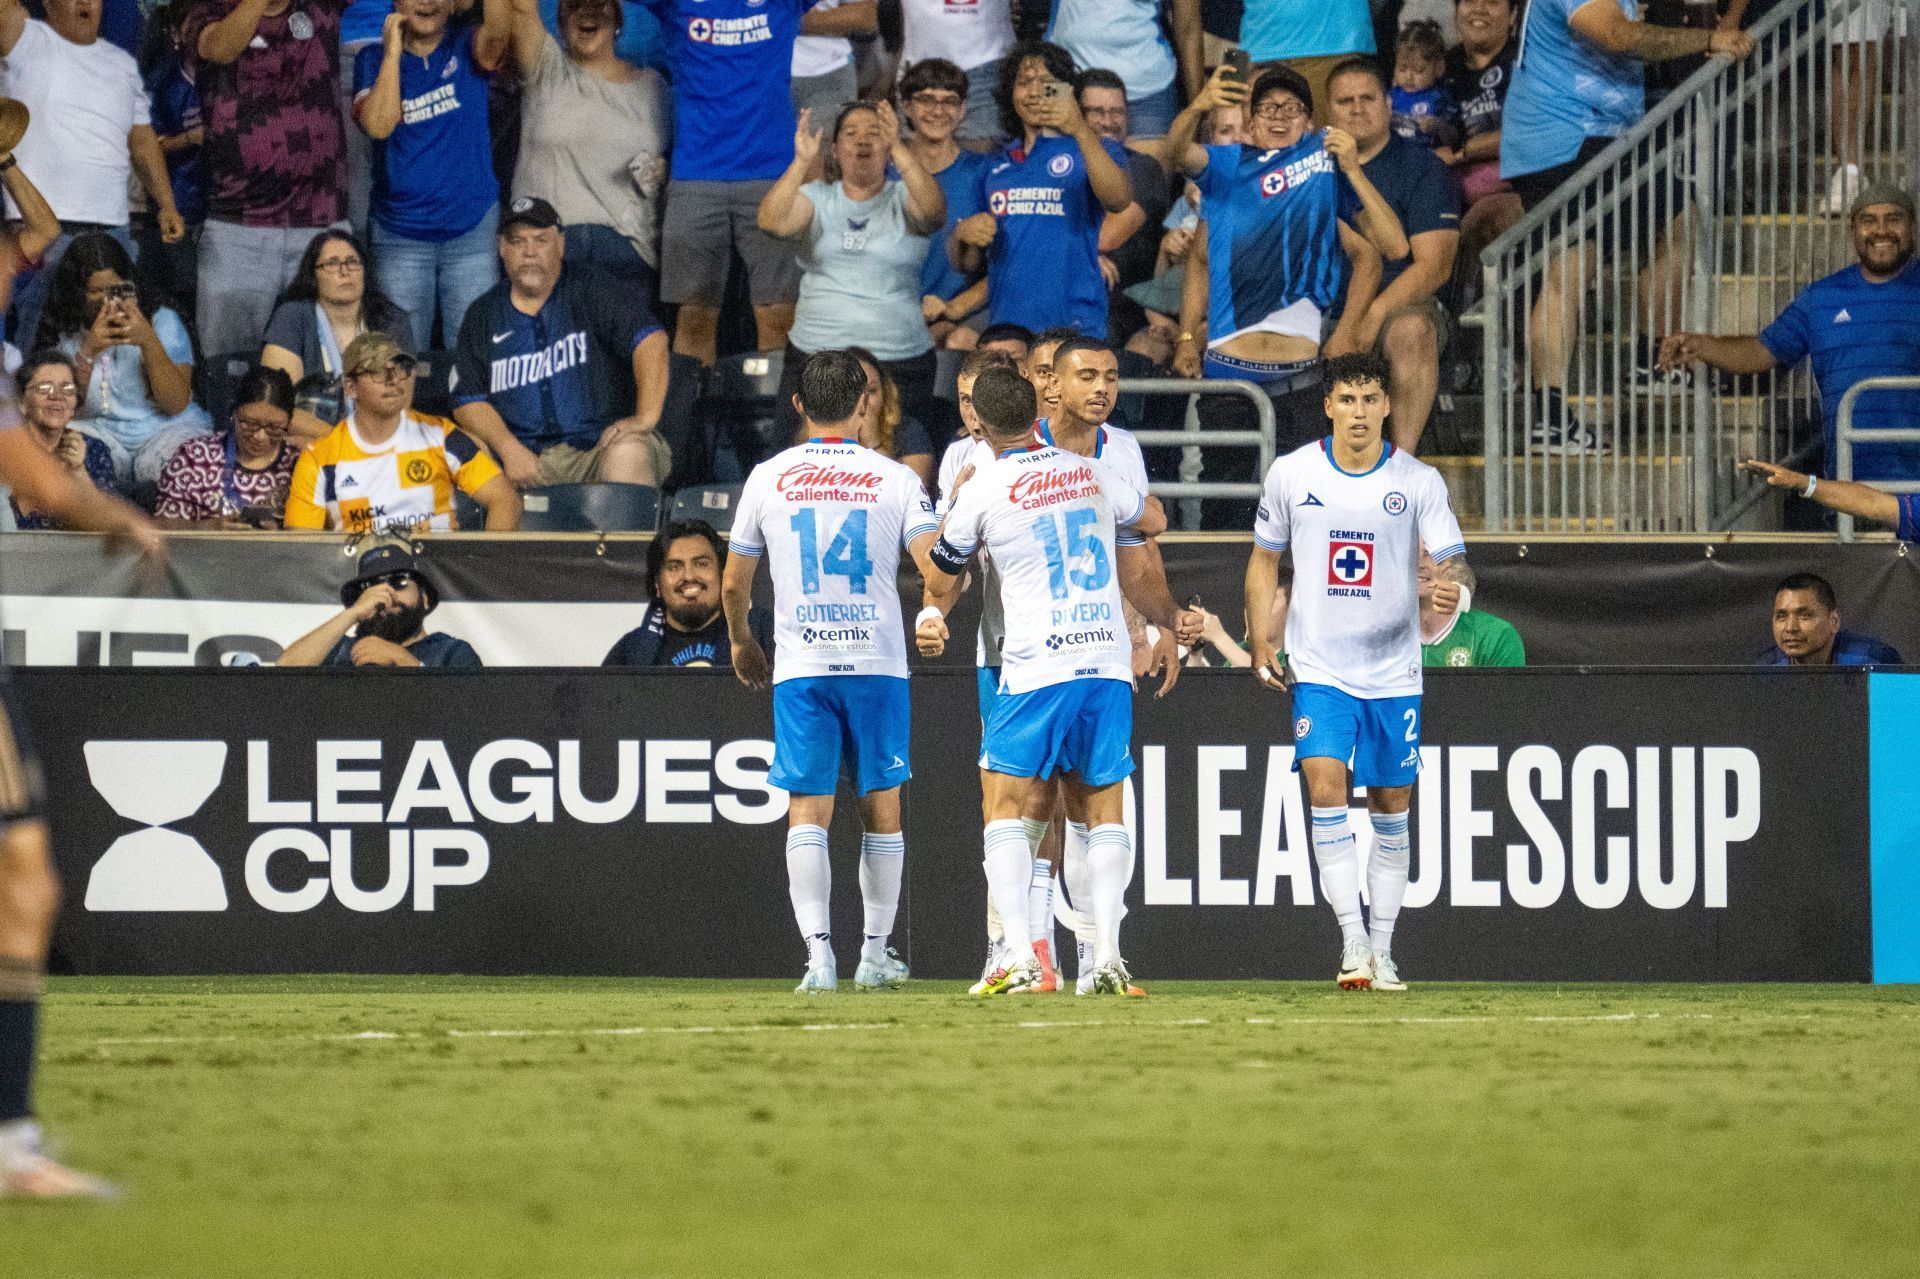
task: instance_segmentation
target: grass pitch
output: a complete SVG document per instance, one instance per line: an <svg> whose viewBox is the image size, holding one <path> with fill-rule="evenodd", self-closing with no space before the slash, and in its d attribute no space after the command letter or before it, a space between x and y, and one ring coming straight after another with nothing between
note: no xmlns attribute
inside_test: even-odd
<svg viewBox="0 0 1920 1279"><path fill-rule="evenodd" d="M1920 1266L1920 988L1420 985L1408 996L1342 995L1323 985L1158 983L1146 1002L1043 997L978 1002L946 984L801 1000L782 982L298 978L225 980L57 980L45 1008L40 1107L74 1162L123 1183L120 1205L0 1205L0 1274L15 1279L266 1276L1005 1275L1649 1276L1910 1275Z"/></svg>

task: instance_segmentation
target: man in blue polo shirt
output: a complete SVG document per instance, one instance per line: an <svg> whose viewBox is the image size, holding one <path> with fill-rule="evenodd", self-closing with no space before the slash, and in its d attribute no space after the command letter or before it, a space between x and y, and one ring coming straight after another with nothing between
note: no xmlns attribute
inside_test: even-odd
<svg viewBox="0 0 1920 1279"><path fill-rule="evenodd" d="M1460 193L1451 169L1427 146L1399 136L1393 130L1389 86L1376 61L1362 56L1338 63L1329 78L1329 121L1352 135L1364 173L1398 217L1409 244L1408 256L1385 261L1380 288L1363 316L1357 339L1389 360L1393 390L1389 437L1394 446L1414 455L1438 393L1440 360L1451 336L1450 288L1460 237Z"/></svg>
<svg viewBox="0 0 1920 1279"><path fill-rule="evenodd" d="M563 269L564 242L558 215L546 200L524 197L513 202L499 230L500 255L507 277L470 306L456 347L455 420L491 448L508 478L519 488L592 480L657 485L668 475L672 453L657 429L668 385L669 351L665 333L631 290Z"/></svg>
<svg viewBox="0 0 1920 1279"><path fill-rule="evenodd" d="M1690 333L1671 334L1662 344L1661 363L1670 367L1698 360L1729 373L1752 374L1790 365L1810 356L1821 397L1826 453L1824 476L1833 477L1837 463L1836 418L1840 398L1857 382L1877 376L1920 376L1920 263L1913 262L1915 202L1902 188L1878 184L1862 193L1853 206L1850 222L1858 263L1808 286L1771 325L1757 335L1719 336ZM1853 448L1853 478L1920 481L1920 443L1861 443ZM1920 390L1864 392L1855 405L1854 424L1861 427L1920 427Z"/></svg>

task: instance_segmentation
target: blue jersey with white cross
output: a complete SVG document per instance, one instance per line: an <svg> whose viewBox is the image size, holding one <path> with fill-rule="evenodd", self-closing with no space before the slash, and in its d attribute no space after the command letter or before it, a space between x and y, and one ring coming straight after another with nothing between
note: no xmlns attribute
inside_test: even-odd
<svg viewBox="0 0 1920 1279"><path fill-rule="evenodd" d="M644 0L660 22L668 48L675 118L671 174L676 181L749 181L776 179L792 161L795 115L790 94L792 56L802 17L818 0ZM832 122L815 120L815 128L829 128Z"/></svg>
<svg viewBox="0 0 1920 1279"><path fill-rule="evenodd" d="M1202 210L1208 224L1209 338L1214 342L1254 325L1300 300L1309 300L1324 313L1332 309L1346 280L1348 259L1339 239L1338 222L1358 214L1359 198L1316 131L1289 148L1264 151L1248 145L1206 146L1207 166L1193 179L1202 194Z"/></svg>
<svg viewBox="0 0 1920 1279"><path fill-rule="evenodd" d="M1078 143L1062 136L1041 136L1030 152L1011 142L988 165L981 184L983 205L997 220L996 236L987 253L990 323L1018 323L1036 332L1055 326L1070 325L1086 337L1105 338L1109 295L1098 262L1098 237L1106 211L1093 192ZM1123 173L1128 165L1123 147L1104 138L1101 145Z"/></svg>

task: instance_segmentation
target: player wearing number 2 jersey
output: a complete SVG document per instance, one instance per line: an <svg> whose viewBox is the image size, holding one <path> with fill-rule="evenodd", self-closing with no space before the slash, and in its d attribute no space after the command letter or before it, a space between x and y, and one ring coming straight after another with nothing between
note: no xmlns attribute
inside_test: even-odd
<svg viewBox="0 0 1920 1279"><path fill-rule="evenodd" d="M1436 608L1457 613L1467 611L1472 581L1462 537L1439 473L1381 438L1390 407L1387 365L1374 355L1354 354L1328 362L1325 410L1333 423L1332 435L1275 460L1265 481L1245 584L1255 672L1270 688L1290 682L1274 665L1276 648L1269 626L1280 555L1291 550L1295 573L1284 638L1293 687L1297 769L1305 776L1313 813L1314 849L1322 886L1343 932L1343 952L1338 981L1343 989L1404 990L1390 952L1392 933L1407 886L1410 857L1407 813L1419 764L1421 665L1417 569L1423 540L1437 565ZM1352 783L1365 786L1376 841L1367 868L1371 926L1362 920L1357 849L1346 816Z"/></svg>
<svg viewBox="0 0 1920 1279"><path fill-rule="evenodd" d="M985 871L1005 932L1006 960L979 987L984 995L1030 988L1042 978L1026 910L1034 857L1019 818L1034 779L1062 775L1088 822L1098 993L1123 993L1130 982L1119 954L1118 931L1132 848L1121 818L1121 785L1131 771L1131 670L1116 562L1116 526L1156 531L1165 525L1157 503L1098 463L1032 439L1033 389L1013 371L989 368L974 381L973 406L999 456L959 488L928 564L929 595L936 601L917 626L922 652L937 653L947 637L942 614L975 550L986 549L1000 574L1005 627L1000 690L983 733ZM1189 630L1200 620L1177 609L1164 588L1158 598L1139 601L1144 613L1164 628Z"/></svg>
<svg viewBox="0 0 1920 1279"><path fill-rule="evenodd" d="M806 420L809 438L754 468L736 509L723 591L737 676L751 688L768 686L767 659L747 624L758 560L768 558L775 593L774 757L768 780L791 793L787 857L792 903L810 955L799 993L824 992L838 986L829 925L830 873L826 832L843 764L860 796L863 826L860 881L866 914L865 942L855 982L864 989L896 987L908 971L888 947L900 889L904 855L899 788L910 777L908 674L897 583L900 550L908 549L923 571L938 525L915 473L852 439L869 408L865 370L852 354L829 350L809 357L795 403Z"/></svg>

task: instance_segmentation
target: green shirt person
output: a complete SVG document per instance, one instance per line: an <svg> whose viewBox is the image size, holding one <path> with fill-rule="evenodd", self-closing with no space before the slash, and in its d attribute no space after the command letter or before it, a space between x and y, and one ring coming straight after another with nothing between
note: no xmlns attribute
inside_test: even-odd
<svg viewBox="0 0 1920 1279"><path fill-rule="evenodd" d="M1524 645L1515 627L1501 618L1473 608L1470 596L1460 601L1466 608L1456 615L1433 607L1433 588L1438 579L1434 562L1422 545L1419 562L1418 585L1423 667L1515 667L1525 665Z"/></svg>

